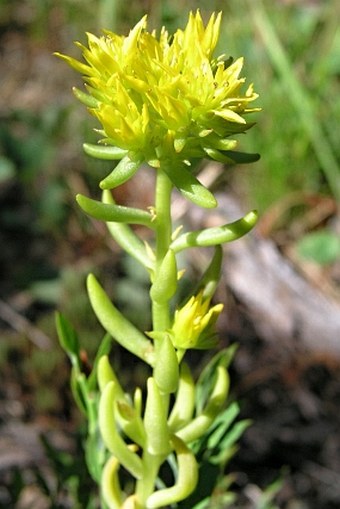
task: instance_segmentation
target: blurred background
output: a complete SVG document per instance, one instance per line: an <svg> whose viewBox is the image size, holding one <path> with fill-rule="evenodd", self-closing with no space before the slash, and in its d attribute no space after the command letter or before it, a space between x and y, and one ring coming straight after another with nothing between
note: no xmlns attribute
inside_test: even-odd
<svg viewBox="0 0 340 509"><path fill-rule="evenodd" d="M103 27L124 34L147 12L151 29L166 25L170 33L185 24L189 10L199 7L205 20L214 9L224 11L218 54L245 56L244 74L260 95L256 126L240 139L240 150L259 152L262 159L254 165L226 169L206 167L206 171L218 175L213 184L220 197L219 218L227 220L256 207L261 218L253 236L226 249L225 277L218 297L226 302L226 314L220 325L222 347L235 341L240 345L232 370L233 397L241 401L242 417L251 418L254 424L245 434L229 469L234 475L234 489L241 495L234 508L338 509L340 505L340 227L340 154L339 131L340 109L340 5L338 0L143 0L0 0L0 394L0 508L96 508L95 491L83 465L81 443L84 423L73 404L69 389L69 364L57 341L54 322L55 309L63 311L78 331L87 358L91 359L103 334L90 309L84 284L87 273L94 269L119 307L145 331L149 322L147 279L107 236L104 226L85 217L75 204L75 193L98 196L97 183L111 169L109 164L88 158L82 151L82 142L96 142L95 121L72 95L71 87L82 86L80 77L52 54L56 51L81 57L73 41L86 42L85 31L99 35ZM145 186L135 181L120 190L119 202L148 206L151 198ZM135 370L120 371L127 384L135 385L143 374L137 365ZM181 220L190 224L203 224L206 219L187 209ZM202 259L197 255L187 269L188 277L201 270ZM118 370L123 356L118 349L114 353Z"/></svg>

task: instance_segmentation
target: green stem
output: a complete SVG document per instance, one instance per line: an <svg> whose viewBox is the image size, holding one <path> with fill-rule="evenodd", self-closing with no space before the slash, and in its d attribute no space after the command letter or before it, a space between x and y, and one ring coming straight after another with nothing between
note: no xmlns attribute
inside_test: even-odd
<svg viewBox="0 0 340 509"><path fill-rule="evenodd" d="M137 480L136 489L135 493L136 493L138 502L141 506L141 508L144 508L147 499L154 491L159 469L164 460L164 456L158 456L150 454L147 450L144 450L142 461L143 461L144 470L144 474L141 480Z"/></svg>
<svg viewBox="0 0 340 509"><path fill-rule="evenodd" d="M156 224L155 228L156 246L156 250L155 254L156 258L154 279L156 280L162 262L169 248L171 241L172 228L171 211L171 201L172 183L165 173L159 168L157 175L155 198L155 206ZM170 325L169 302L161 303L152 301L152 309L153 329L161 331L167 329Z"/></svg>
<svg viewBox="0 0 340 509"><path fill-rule="evenodd" d="M155 259L153 281L161 281L159 279L162 263L169 250L172 233L171 202L171 196L173 185L166 173L159 169L157 173L155 196ZM142 480L137 481L137 488L136 493L139 501L144 504L149 496L153 493L159 469L165 458L164 455L155 455L144 449L143 459L144 473ZM152 304L152 312L153 330L158 331L164 331L170 327L170 312L169 299L160 300L154 298L153 292L149 292ZM169 394L162 394L161 396L165 421L168 413L169 399ZM160 361L160 343L158 339L154 344L155 352L155 364ZM168 283L164 281L164 288Z"/></svg>

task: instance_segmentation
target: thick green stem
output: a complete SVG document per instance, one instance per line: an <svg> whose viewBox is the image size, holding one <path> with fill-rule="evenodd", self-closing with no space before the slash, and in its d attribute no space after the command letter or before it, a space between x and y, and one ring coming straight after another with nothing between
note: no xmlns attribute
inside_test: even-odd
<svg viewBox="0 0 340 509"><path fill-rule="evenodd" d="M137 481L136 489L135 493L136 493L138 502L140 505L140 509L144 509L147 498L154 492L156 480L157 478L159 469L164 460L164 456L156 456L151 454L146 450L144 450L142 461L144 466L144 474L143 478Z"/></svg>
<svg viewBox="0 0 340 509"><path fill-rule="evenodd" d="M155 259L153 281L150 293L152 304L152 319L154 331L166 331L171 325L169 300L172 293L167 291L170 286L176 285L176 277L174 278L173 272L177 273L176 264L173 254L169 253L172 231L171 206L171 194L173 186L166 173L159 169L157 173L154 210L155 216ZM145 507L146 500L154 491L159 469L167 455L163 452L152 453L145 448L142 459L144 474L137 482L136 493L138 503L141 509ZM148 428L153 428L152 442L165 443L164 430L157 425L153 426L154 422L164 421L166 426L169 401L169 395L159 391L161 409L153 409L148 415L151 420L148 424ZM155 370L161 360L161 340L156 340L154 345L155 349ZM154 382L154 391L158 392L160 388ZM150 386L148 386L148 402L150 397ZM165 264L168 269L164 269L164 260L167 256ZM164 293L161 291L164 284Z"/></svg>
<svg viewBox="0 0 340 509"><path fill-rule="evenodd" d="M156 243L156 258L154 279L156 280L162 262L169 248L171 241L172 226L171 213L171 199L172 183L165 173L159 168L157 175L155 198L155 205L156 225L155 229ZM153 329L162 331L166 329L170 326L169 303L165 302L160 303L153 300L152 307Z"/></svg>

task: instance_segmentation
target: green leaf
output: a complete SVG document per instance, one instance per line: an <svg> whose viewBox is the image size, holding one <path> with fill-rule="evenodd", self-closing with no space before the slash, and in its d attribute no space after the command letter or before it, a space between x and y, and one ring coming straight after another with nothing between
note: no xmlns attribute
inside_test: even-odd
<svg viewBox="0 0 340 509"><path fill-rule="evenodd" d="M83 414L88 418L89 416L88 399L88 395L86 379L85 374L81 372L78 366L74 365L71 370L70 385L72 394L75 401L78 407Z"/></svg>
<svg viewBox="0 0 340 509"><path fill-rule="evenodd" d="M150 376L147 381L147 395L144 416L144 425L147 439L146 442L148 452L152 455L165 455L165 458L171 451L170 438L167 420L167 410L159 388L154 378Z"/></svg>
<svg viewBox="0 0 340 509"><path fill-rule="evenodd" d="M213 208L217 206L217 202L213 194L205 187L204 187L192 173L183 166L171 166L165 165L162 168L176 188L189 200L195 204L204 208Z"/></svg>
<svg viewBox="0 0 340 509"><path fill-rule="evenodd" d="M145 434L143 424L139 410L133 407L129 397L125 395L124 391L119 382L116 374L111 366L107 355L103 355L98 362L97 376L98 374L98 385L101 393L103 392L107 384L111 382L114 383L116 399L116 415L118 426L123 430L124 434L137 444L143 447L145 440Z"/></svg>
<svg viewBox="0 0 340 509"><path fill-rule="evenodd" d="M104 445L100 435L98 427L95 432L87 436L85 443L85 452L86 464L89 472L92 478L99 484L101 479L103 467L107 456L107 451L105 445Z"/></svg>
<svg viewBox="0 0 340 509"><path fill-rule="evenodd" d="M233 402L218 416L209 432L209 436L206 444L208 449L213 449L217 448L222 449L221 444L225 436L228 429L239 414L239 405L235 402Z"/></svg>
<svg viewBox="0 0 340 509"><path fill-rule="evenodd" d="M86 106L91 108L95 108L98 107L99 102L97 99L90 95L82 91L75 87L72 88L73 92L76 98Z"/></svg>
<svg viewBox="0 0 340 509"><path fill-rule="evenodd" d="M143 466L141 458L136 453L131 450L120 435L116 421L115 412L116 414L116 401L115 386L114 382L109 382L105 387L101 395L99 406L99 414L98 419L102 438L106 446L109 450L128 471L133 476L138 479L142 478L143 472Z"/></svg>
<svg viewBox="0 0 340 509"><path fill-rule="evenodd" d="M161 489L156 491L149 496L146 503L146 507L150 509L155 509L163 507L167 507L188 497L196 488L198 481L199 472L197 463L195 458L188 446L174 434L172 440L176 455L178 467L177 472L177 477L174 485L168 488Z"/></svg>
<svg viewBox="0 0 340 509"><path fill-rule="evenodd" d="M202 140L202 148L205 149L215 149L224 151L233 149L237 146L238 142L235 140L228 138L221 138L215 134L211 134Z"/></svg>
<svg viewBox="0 0 340 509"><path fill-rule="evenodd" d="M236 423L226 435L223 439L219 453L214 455L210 457L210 462L217 465L224 464L234 455L237 449L235 446L236 443L243 434L246 429L251 425L251 420L247 419L246 421L245 419Z"/></svg>
<svg viewBox="0 0 340 509"><path fill-rule="evenodd" d="M170 249L169 249L163 259L158 271L155 279L150 289L150 295L152 300L158 303L165 303L171 299L175 293L177 288L177 267L176 258L174 252Z"/></svg>
<svg viewBox="0 0 340 509"><path fill-rule="evenodd" d="M118 393L118 398L124 398L124 392L120 384L116 374L110 363L108 355L104 353L98 361L97 372L97 377L99 390L102 392L105 386L111 381L115 382L116 389Z"/></svg>
<svg viewBox="0 0 340 509"><path fill-rule="evenodd" d="M152 223L152 217L150 213L141 209L122 206L114 204L103 203L84 196L80 194L77 194L76 199L82 210L92 217L107 222L117 222L128 223L141 224L150 228L154 227Z"/></svg>
<svg viewBox="0 0 340 509"><path fill-rule="evenodd" d="M95 390L97 383L97 370L99 361L104 355L108 355L111 349L112 343L112 338L110 334L105 334L101 342L97 351L93 365L93 368L87 380L87 386L89 391Z"/></svg>
<svg viewBox="0 0 340 509"><path fill-rule="evenodd" d="M339 235L325 229L307 234L299 240L296 246L298 254L303 259L312 261L320 265L327 265L333 263L340 258L340 239Z"/></svg>
<svg viewBox="0 0 340 509"><path fill-rule="evenodd" d="M242 218L234 222L218 227L213 227L209 228L185 233L180 236L171 243L170 248L176 253L184 249L191 247L205 247L217 245L236 240L248 233L256 224L258 216L256 211L251 211Z"/></svg>
<svg viewBox="0 0 340 509"><path fill-rule="evenodd" d="M127 151L118 147L114 146L106 146L84 143L83 148L86 154L90 156L98 159L107 160L119 160L126 156ZM116 170L117 166L115 169Z"/></svg>
<svg viewBox="0 0 340 509"><path fill-rule="evenodd" d="M224 152L221 151L213 148L208 147L204 147L204 152L207 154L208 158L225 164L234 164L234 160L230 158L230 157L226 155L226 151Z"/></svg>
<svg viewBox="0 0 340 509"><path fill-rule="evenodd" d="M196 290L192 293L196 295L199 291L203 290L203 299L211 299L220 280L221 274L221 270L223 258L223 254L221 245L215 246L215 251L211 261L209 265L203 274L201 279L198 284Z"/></svg>
<svg viewBox="0 0 340 509"><path fill-rule="evenodd" d="M127 224L115 222L107 222L107 228L112 236L123 249L127 253L138 261L149 271L153 270L153 262L148 255L145 245L141 240ZM102 199L103 203L110 204L114 204L112 193L108 190L104 190Z"/></svg>
<svg viewBox="0 0 340 509"><path fill-rule="evenodd" d="M233 163L242 164L246 164L255 162L259 160L260 159L260 155L256 153L247 153L235 151L221 151L221 155L222 154L230 159Z"/></svg>
<svg viewBox="0 0 340 509"><path fill-rule="evenodd" d="M129 351L149 364L151 364L151 360L153 356L153 347L151 342L131 323L125 318L113 304L101 286L96 279L93 274L89 274L87 282L88 293L92 307L98 319L102 325L116 341Z"/></svg>
<svg viewBox="0 0 340 509"><path fill-rule="evenodd" d="M209 158L226 164L246 164L258 161L260 159L260 155L256 153L247 153L230 150L217 150L213 148L208 147L204 147L205 152Z"/></svg>
<svg viewBox="0 0 340 509"><path fill-rule="evenodd" d="M198 412L202 411L202 410L205 405L213 386L215 378L216 370L218 366L222 366L226 369L228 368L235 354L237 347L236 343L222 350L215 355L209 362L202 371L200 375L196 384L196 407Z"/></svg>
<svg viewBox="0 0 340 509"><path fill-rule="evenodd" d="M177 391L179 383L179 366L176 351L168 334L166 332L160 342L158 349L157 360L154 370L154 378L158 387L163 394L169 394L174 393Z"/></svg>
<svg viewBox="0 0 340 509"><path fill-rule="evenodd" d="M175 397L175 401L168 420L168 424L172 432L175 432L190 422L194 413L195 401L195 387L193 378L190 369L184 361L180 368L179 386Z"/></svg>
<svg viewBox="0 0 340 509"><path fill-rule="evenodd" d="M61 313L56 313L56 326L59 339L61 346L66 352L72 363L72 368L70 382L72 393L75 401L80 410L86 415L89 416L89 402L88 398L89 388L85 374L81 372L82 363L79 356L79 343L77 335L71 325Z"/></svg>
<svg viewBox="0 0 340 509"><path fill-rule="evenodd" d="M100 182L100 189L112 189L119 186L127 181L136 173L140 166L142 161L138 159L133 161L126 155L118 164L108 176Z"/></svg>
<svg viewBox="0 0 340 509"><path fill-rule="evenodd" d="M207 403L201 412L197 412L196 417L189 423L178 431L177 430L176 435L187 443L194 441L204 436L220 412L226 400L228 394L230 382L229 375L226 369L221 364L216 367L213 386L211 392L207 398Z"/></svg>
<svg viewBox="0 0 340 509"><path fill-rule="evenodd" d="M58 311L56 314L56 327L61 347L63 348L71 359L72 363L79 365L79 342L78 337L75 331L68 320L60 313Z"/></svg>

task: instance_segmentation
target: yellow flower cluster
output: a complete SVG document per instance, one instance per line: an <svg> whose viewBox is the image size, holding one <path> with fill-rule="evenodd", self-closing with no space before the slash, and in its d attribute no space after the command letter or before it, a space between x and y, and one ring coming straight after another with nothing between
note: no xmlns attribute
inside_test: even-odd
<svg viewBox="0 0 340 509"><path fill-rule="evenodd" d="M233 62L225 59L223 54L215 60L212 55L217 43L220 31L221 13L212 15L205 27L199 11L190 14L185 29L176 31L172 38L163 27L158 37L156 32L148 32L146 15L141 19L126 37L106 30L101 38L88 33L88 48L79 43L86 64L66 55L57 54L84 76L88 95L85 101L90 106L90 111L97 117L103 128L104 142L127 150L131 159L143 159L156 168L160 165L160 161L175 160L187 163L189 159L207 157L221 161L228 160L227 152L236 146L236 141L228 139L231 135L243 132L250 127L242 115L259 109L249 107L249 103L258 98L251 85L242 93L245 78L239 78L243 63L242 57Z"/></svg>
<svg viewBox="0 0 340 509"><path fill-rule="evenodd" d="M197 296L192 296L186 304L175 312L173 325L169 333L174 346L181 349L208 349L215 345L216 341L216 334L214 328L216 322L219 315L223 309L223 304L218 304L210 307L210 299L203 299L203 295L201 291Z"/></svg>

